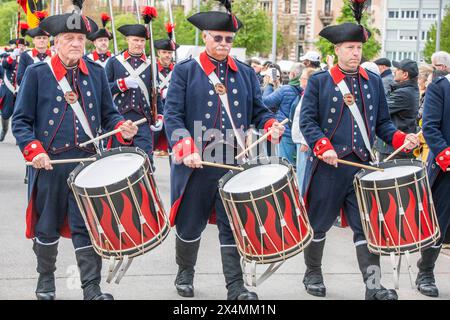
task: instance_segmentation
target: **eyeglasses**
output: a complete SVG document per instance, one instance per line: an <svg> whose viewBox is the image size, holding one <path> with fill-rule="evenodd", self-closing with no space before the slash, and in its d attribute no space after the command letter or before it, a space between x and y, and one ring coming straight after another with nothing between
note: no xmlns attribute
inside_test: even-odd
<svg viewBox="0 0 450 320"><path fill-rule="evenodd" d="M220 43L225 39L225 42L230 44L233 43L234 39L234 37L232 36L228 36L224 37L220 35L213 35L209 32L207 31L206 33L213 38L215 42Z"/></svg>

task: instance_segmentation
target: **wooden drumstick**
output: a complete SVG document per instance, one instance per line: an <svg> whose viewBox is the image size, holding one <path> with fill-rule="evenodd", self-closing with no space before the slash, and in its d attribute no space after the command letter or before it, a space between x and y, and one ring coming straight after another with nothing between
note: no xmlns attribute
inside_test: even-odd
<svg viewBox="0 0 450 320"><path fill-rule="evenodd" d="M82 162L90 162L98 160L95 158L78 158L76 159L72 159L54 160L50 160L50 164L52 165L57 164L64 164ZM34 164L31 162L26 162L27 167L28 166L32 166Z"/></svg>
<svg viewBox="0 0 450 320"><path fill-rule="evenodd" d="M384 169L366 165L354 162L352 162L340 159L337 159L337 162L343 164L355 167L357 167L369 170L376 171L384 172ZM324 158L321 156L318 158L322 160Z"/></svg>
<svg viewBox="0 0 450 320"><path fill-rule="evenodd" d="M383 162L389 161L390 160L403 150L409 143L409 141L405 141L403 145L394 151L391 155L386 158ZM417 136L420 136L422 134L422 130L417 133Z"/></svg>
<svg viewBox="0 0 450 320"><path fill-rule="evenodd" d="M119 128L104 134L92 139L87 141L80 144L79 145L80 147L84 147L89 144L93 143L105 138L109 137L118 133L122 131ZM142 119L136 121L132 123L137 126L146 122L147 122L147 120L146 118L142 118Z"/></svg>
<svg viewBox="0 0 450 320"><path fill-rule="evenodd" d="M240 153L235 157L235 159L239 159L245 155L248 151L260 143L264 141L273 133L273 129L271 129L260 138L253 143ZM290 119L286 118L279 124L282 125L286 124L289 120Z"/></svg>
<svg viewBox="0 0 450 320"><path fill-rule="evenodd" d="M211 162L201 161L201 164L207 166L222 168L224 169L228 169L236 171L242 171L245 169L241 167L227 165L216 163Z"/></svg>

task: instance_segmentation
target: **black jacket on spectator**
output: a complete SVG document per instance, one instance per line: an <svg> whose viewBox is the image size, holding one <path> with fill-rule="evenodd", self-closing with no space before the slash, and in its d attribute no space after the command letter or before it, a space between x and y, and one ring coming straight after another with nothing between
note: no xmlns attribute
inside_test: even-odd
<svg viewBox="0 0 450 320"><path fill-rule="evenodd" d="M417 78L411 79L404 82L395 82L392 84L387 96L388 105L391 118L395 126L400 130L406 133L415 133L417 130L417 120L420 96ZM375 148L382 154L389 154L394 151L392 147L379 140Z"/></svg>

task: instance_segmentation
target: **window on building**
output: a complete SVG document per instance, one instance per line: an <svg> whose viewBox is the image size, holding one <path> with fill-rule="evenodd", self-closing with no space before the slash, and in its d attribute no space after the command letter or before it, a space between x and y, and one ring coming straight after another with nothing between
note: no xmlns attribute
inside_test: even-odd
<svg viewBox="0 0 450 320"><path fill-rule="evenodd" d="M398 19L399 17L399 11L397 10L392 10L388 12L388 17L394 19Z"/></svg>
<svg viewBox="0 0 450 320"><path fill-rule="evenodd" d="M299 7L299 13L302 14L306 14L307 12L306 8L307 2L307 0L300 0Z"/></svg>
<svg viewBox="0 0 450 320"><path fill-rule="evenodd" d="M298 39L301 40L305 40L306 28L306 26L304 25L299 25L298 34Z"/></svg>
<svg viewBox="0 0 450 320"><path fill-rule="evenodd" d="M421 40L426 41L429 39L429 32L427 31L422 31L422 33Z"/></svg>
<svg viewBox="0 0 450 320"><path fill-rule="evenodd" d="M330 14L331 16L331 0L325 0L324 5L324 11L325 15L329 16Z"/></svg>
<svg viewBox="0 0 450 320"><path fill-rule="evenodd" d="M408 41L417 40L417 31L413 30L400 30L399 35L399 40L404 40Z"/></svg>
<svg viewBox="0 0 450 320"><path fill-rule="evenodd" d="M386 33L386 39L389 40L398 40L398 31L396 30L387 30Z"/></svg>
<svg viewBox="0 0 450 320"><path fill-rule="evenodd" d="M299 45L297 49L297 61L300 61L300 56L301 58L304 54L304 49L303 45Z"/></svg>
<svg viewBox="0 0 450 320"><path fill-rule="evenodd" d="M269 1L263 1L259 2L261 3L261 9L266 12L270 12L271 10L271 2Z"/></svg>
<svg viewBox="0 0 450 320"><path fill-rule="evenodd" d="M284 13L289 14L291 13L291 1L289 0L285 0L285 2Z"/></svg>

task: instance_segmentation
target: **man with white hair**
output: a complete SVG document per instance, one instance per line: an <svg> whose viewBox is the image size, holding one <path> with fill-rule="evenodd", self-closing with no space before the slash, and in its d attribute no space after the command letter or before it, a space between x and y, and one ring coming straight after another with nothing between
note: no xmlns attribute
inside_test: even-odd
<svg viewBox="0 0 450 320"><path fill-rule="evenodd" d="M243 24L231 12L231 2L224 1L228 12L213 11L197 13L187 20L201 30L205 48L198 58L190 58L177 64L174 69L166 100L164 113L166 132L175 157L171 165L171 198L172 206L170 214L171 225L176 225L176 262L179 268L175 283L178 294L184 297L194 297L193 280L201 236L213 212L218 227L223 270L227 289L227 298L231 300L257 300L257 294L245 289L240 262L240 257L227 215L218 191L218 182L228 171L222 168L202 167L202 158L209 149L215 162L224 163L231 158L236 165L235 156L243 142L243 130L247 130L253 124L258 128L268 130L273 127L272 139L278 139L283 132L283 128L262 102L259 84L254 70L249 66L234 59L229 55L236 33Z"/></svg>
<svg viewBox="0 0 450 320"><path fill-rule="evenodd" d="M434 53L431 58L433 67L438 70L440 70L450 72L450 54L447 52L443 51L439 51Z"/></svg>
<svg viewBox="0 0 450 320"><path fill-rule="evenodd" d="M112 300L113 296L100 292L102 260L93 248L88 231L67 180L77 163L52 165L50 160L57 160L89 157L96 153L93 146L80 147L78 143L87 141L102 130L121 129L116 136L123 144L128 144L139 128L130 121L125 122L114 106L107 79L102 67L88 59L82 58L88 33L96 30L97 26L92 19L75 12L52 16L41 21L40 28L54 37L57 54L48 61L35 63L26 69L18 95L12 125L13 133L26 161L32 162L33 169L29 173L29 193L30 197L26 217L26 237L33 240L33 249L37 258L37 271L39 275L36 291L37 300L55 300L55 266L58 250L58 243L61 236L71 238L74 248L85 300ZM81 11L81 2L74 3Z"/></svg>

